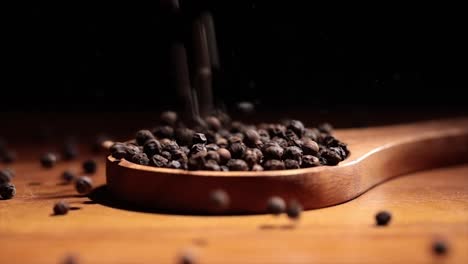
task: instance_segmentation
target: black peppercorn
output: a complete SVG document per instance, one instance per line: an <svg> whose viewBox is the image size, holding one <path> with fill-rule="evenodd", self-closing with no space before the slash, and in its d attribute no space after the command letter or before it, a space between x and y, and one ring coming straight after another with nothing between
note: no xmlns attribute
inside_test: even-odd
<svg viewBox="0 0 468 264"><path fill-rule="evenodd" d="M388 225L391 220L391 214L389 212L385 211L381 211L377 213L375 217L376 223L379 226L384 226Z"/></svg>
<svg viewBox="0 0 468 264"><path fill-rule="evenodd" d="M311 139L315 141L317 141L319 137L320 133L320 131L318 129L314 128L310 129L305 129L304 137L307 138Z"/></svg>
<svg viewBox="0 0 468 264"><path fill-rule="evenodd" d="M231 124L230 132L232 133L236 133L241 132L244 130L244 126L241 122L235 121L234 120Z"/></svg>
<svg viewBox="0 0 468 264"><path fill-rule="evenodd" d="M82 166L85 172L91 174L95 173L97 169L97 164L95 160L89 159L83 162Z"/></svg>
<svg viewBox="0 0 468 264"><path fill-rule="evenodd" d="M272 196L274 197L269 198L267 202L267 211L272 214L277 215L281 214L282 213L286 210L286 204L284 200L280 197L276 196Z"/></svg>
<svg viewBox="0 0 468 264"><path fill-rule="evenodd" d="M172 158L172 156L170 152L166 151L162 151L160 155L169 160L173 159Z"/></svg>
<svg viewBox="0 0 468 264"><path fill-rule="evenodd" d="M187 155L183 149L182 148L178 150L175 150L171 155L173 160L177 160L183 163L186 163L188 159Z"/></svg>
<svg viewBox="0 0 468 264"><path fill-rule="evenodd" d="M0 170L0 184L9 183L13 177L10 171L6 169L2 169L4 170Z"/></svg>
<svg viewBox="0 0 468 264"><path fill-rule="evenodd" d="M64 182L69 183L73 181L76 177L74 173L68 170L67 170L62 173L61 177Z"/></svg>
<svg viewBox="0 0 468 264"><path fill-rule="evenodd" d="M167 152L172 153L180 148L176 141L170 140L162 140L160 141L162 148L163 151L169 151Z"/></svg>
<svg viewBox="0 0 468 264"><path fill-rule="evenodd" d="M295 160L300 161L302 157L302 150L298 147L294 146L290 146L290 147L285 148L284 153L282 157L284 159L291 159Z"/></svg>
<svg viewBox="0 0 468 264"><path fill-rule="evenodd" d="M303 135L305 130L304 126L302 122L297 120L291 120L287 128L291 130L296 134L298 138L301 138Z"/></svg>
<svg viewBox="0 0 468 264"><path fill-rule="evenodd" d="M193 144L206 144L207 142L207 140L205 134L201 133L194 133L192 140Z"/></svg>
<svg viewBox="0 0 468 264"><path fill-rule="evenodd" d="M0 184L0 198L3 199L9 199L13 198L16 194L16 189L14 184L8 182L6 183Z"/></svg>
<svg viewBox="0 0 468 264"><path fill-rule="evenodd" d="M333 128L331 124L327 123L322 123L320 124L319 124L317 128L318 128L319 131L323 133L330 134L332 132Z"/></svg>
<svg viewBox="0 0 468 264"><path fill-rule="evenodd" d="M175 126L176 123L178 118L177 113L173 111L164 111L166 112L162 112L160 116L161 122L166 125L173 126Z"/></svg>
<svg viewBox="0 0 468 264"><path fill-rule="evenodd" d="M240 142L235 142L230 145L229 150L232 156L232 158L239 159L243 156L245 151L246 151L246 147L244 143Z"/></svg>
<svg viewBox="0 0 468 264"><path fill-rule="evenodd" d="M299 169L300 167L300 165L299 161L291 159L286 159L284 162L285 168L288 169Z"/></svg>
<svg viewBox="0 0 468 264"><path fill-rule="evenodd" d="M311 155L304 155L302 158L301 167L304 168L315 167L320 165L320 161L319 158L316 157Z"/></svg>
<svg viewBox="0 0 468 264"><path fill-rule="evenodd" d="M79 194L86 194L90 192L92 189L92 179L86 176L80 176L75 182L75 188Z"/></svg>
<svg viewBox="0 0 468 264"><path fill-rule="evenodd" d="M170 139L174 137L174 129L170 126L159 126L154 128L153 127L152 133L157 137L160 139L164 139L165 138Z"/></svg>
<svg viewBox="0 0 468 264"><path fill-rule="evenodd" d="M67 160L71 160L75 159L78 155L79 154L77 146L73 143L66 143L63 148L63 151L62 151L64 159Z"/></svg>
<svg viewBox="0 0 468 264"><path fill-rule="evenodd" d="M177 169L181 169L182 167L181 163L180 162L176 160L172 160L170 163L169 161L168 168Z"/></svg>
<svg viewBox="0 0 468 264"><path fill-rule="evenodd" d="M434 241L432 247L433 252L438 255L445 255L447 253L448 249L448 248L447 244L443 241L437 240L439 241Z"/></svg>
<svg viewBox="0 0 468 264"><path fill-rule="evenodd" d="M228 161L227 164L226 164L230 171L248 171L249 168L246 162L242 160L238 159L232 159Z"/></svg>
<svg viewBox="0 0 468 264"><path fill-rule="evenodd" d="M197 154L201 152L207 152L206 146L203 144L195 144L191 147L190 154L192 155Z"/></svg>
<svg viewBox="0 0 468 264"><path fill-rule="evenodd" d="M125 147L120 148L116 149L111 153L114 158L119 159L125 158L127 155L127 148Z"/></svg>
<svg viewBox="0 0 468 264"><path fill-rule="evenodd" d="M60 201L54 204L53 211L55 215L63 215L67 214L70 208L68 203L64 202L65 201Z"/></svg>
<svg viewBox="0 0 468 264"><path fill-rule="evenodd" d="M214 160L206 160L206 161L203 166L203 167L205 170L214 171L219 171L221 170L219 164Z"/></svg>
<svg viewBox="0 0 468 264"><path fill-rule="evenodd" d="M221 162L220 161L220 156L217 151L208 151L206 156L206 160L213 160L217 163Z"/></svg>
<svg viewBox="0 0 468 264"><path fill-rule="evenodd" d="M324 159L325 160L324 165L337 165L342 159L339 153L331 149L322 149L320 152L320 157Z"/></svg>
<svg viewBox="0 0 468 264"><path fill-rule="evenodd" d="M259 136L261 141L264 143L268 142L269 140L270 142L270 137L268 131L264 129L258 129L257 132Z"/></svg>
<svg viewBox="0 0 468 264"><path fill-rule="evenodd" d="M261 142L260 137L256 130L252 129L248 129L245 133L245 137L244 140L246 145L250 147L255 147Z"/></svg>
<svg viewBox="0 0 468 264"><path fill-rule="evenodd" d="M213 206L217 209L225 209L229 206L230 200L228 195L224 190L219 189L212 191L210 194L210 200Z"/></svg>
<svg viewBox="0 0 468 264"><path fill-rule="evenodd" d="M178 143L183 146L188 146L192 145L192 139L195 132L193 130L186 128L177 128L175 132L175 136Z"/></svg>
<svg viewBox="0 0 468 264"><path fill-rule="evenodd" d="M231 154L228 150L224 148L219 148L217 152L219 154L220 160L220 164L226 164L231 158Z"/></svg>
<svg viewBox="0 0 468 264"><path fill-rule="evenodd" d="M169 160L160 155L157 154L153 156L150 161L149 164L156 167L167 167Z"/></svg>
<svg viewBox="0 0 468 264"><path fill-rule="evenodd" d="M301 148L302 146L303 153L306 155L315 155L318 153L319 149L319 147L317 143L311 139L306 138L301 142L303 142Z"/></svg>
<svg viewBox="0 0 468 264"><path fill-rule="evenodd" d="M242 143L243 139L241 136L237 135L232 135L234 136L230 136L228 139L229 144L238 143Z"/></svg>
<svg viewBox="0 0 468 264"><path fill-rule="evenodd" d="M274 143L275 141L280 147L285 148L289 146L289 144L287 140L283 138L278 137L274 137L271 139Z"/></svg>
<svg viewBox="0 0 468 264"><path fill-rule="evenodd" d="M285 169L285 165L283 161L279 160L271 159L273 160L267 160L264 164L263 166L265 170L281 170Z"/></svg>
<svg viewBox="0 0 468 264"><path fill-rule="evenodd" d="M287 206L286 212L288 217L291 219L295 220L299 219L303 209L302 205L297 201L296 200L292 200Z"/></svg>
<svg viewBox="0 0 468 264"><path fill-rule="evenodd" d="M253 165L251 170L254 171L263 171L264 169L261 165L257 164Z"/></svg>
<svg viewBox="0 0 468 264"><path fill-rule="evenodd" d="M141 152L139 147L134 145L128 144L127 146L126 144L125 150L127 153L125 157L126 160L132 160L133 155L134 155Z"/></svg>
<svg viewBox="0 0 468 264"><path fill-rule="evenodd" d="M266 160L273 159L277 159L279 160L283 156L284 150L283 148L279 146L276 142L270 142L266 144L265 145L262 152Z"/></svg>
<svg viewBox="0 0 468 264"><path fill-rule="evenodd" d="M43 155L40 160L41 163L44 168L52 168L55 164L57 162L57 158L55 154L51 153L47 153Z"/></svg>
<svg viewBox="0 0 468 264"><path fill-rule="evenodd" d="M207 152L208 151L217 151L219 148L219 146L213 143L206 145Z"/></svg>
<svg viewBox="0 0 468 264"><path fill-rule="evenodd" d="M152 132L148 130L139 130L136 134L135 138L138 145L143 146L146 141L150 139L154 138L154 136Z"/></svg>
<svg viewBox="0 0 468 264"><path fill-rule="evenodd" d="M109 149L109 150L111 153L119 149L124 149L126 148L126 144L125 143L117 142L113 144L112 144L110 148Z"/></svg>
<svg viewBox="0 0 468 264"><path fill-rule="evenodd" d="M268 131L271 138L276 137L285 137L286 127L282 125L278 124L271 124L270 126L269 124Z"/></svg>
<svg viewBox="0 0 468 264"><path fill-rule="evenodd" d="M154 139L148 139L150 140L146 141L143 147L143 149L144 153L149 157L152 157L153 155L161 153L162 147L158 140Z"/></svg>
<svg viewBox="0 0 468 264"><path fill-rule="evenodd" d="M212 116L205 118L206 124L208 127L210 129L214 131L219 131L217 130L221 129L222 125L220 121L217 117Z"/></svg>
<svg viewBox="0 0 468 264"><path fill-rule="evenodd" d="M218 138L217 137L216 142L215 144L222 148L224 148L228 147L229 143L227 139L225 138Z"/></svg>
<svg viewBox="0 0 468 264"><path fill-rule="evenodd" d="M260 162L260 161L259 157L258 157L256 152L252 149L247 149L244 153L242 159L247 162L247 164L251 167L256 164Z"/></svg>
<svg viewBox="0 0 468 264"><path fill-rule="evenodd" d="M145 153L137 153L132 157L131 161L134 163L142 165L148 165L150 161L149 160L149 159Z"/></svg>

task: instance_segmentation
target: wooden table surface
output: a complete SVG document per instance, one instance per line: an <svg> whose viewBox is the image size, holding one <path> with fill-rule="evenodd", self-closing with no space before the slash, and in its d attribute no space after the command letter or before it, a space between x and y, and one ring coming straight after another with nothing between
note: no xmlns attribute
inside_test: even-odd
<svg viewBox="0 0 468 264"><path fill-rule="evenodd" d="M468 263L468 164L407 175L386 182L350 202L332 207L304 212L301 219L295 225L284 216L276 217L269 215L239 216L194 216L139 212L118 208L100 200L77 196L72 185L60 185L60 175L63 170L71 168L79 172L81 161L92 156L83 148L79 160L68 162L60 162L53 169L43 169L36 158L44 148L29 150L23 147L18 154L28 157L8 166L14 169L17 175L13 181L17 187L17 196L10 200L0 200L0 263L60 263L68 255L75 255L79 263L177 263L180 254L187 252L193 255L198 263ZM77 208L64 216L52 216L52 206L61 198ZM388 210L394 215L388 227L375 227L373 215L380 210ZM431 250L431 243L436 239L446 240L449 246L448 255L436 257ZM105 183L104 155L93 156L99 163L99 170L93 178L98 187Z"/></svg>

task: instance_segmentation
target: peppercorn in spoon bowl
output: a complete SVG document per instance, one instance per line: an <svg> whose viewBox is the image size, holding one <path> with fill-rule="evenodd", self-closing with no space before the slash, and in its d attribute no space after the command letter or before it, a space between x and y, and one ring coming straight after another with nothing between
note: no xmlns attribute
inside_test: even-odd
<svg viewBox="0 0 468 264"><path fill-rule="evenodd" d="M137 164L124 159L117 159L108 155L106 168L107 188L113 199L140 207L188 213L215 214L248 214L267 213L268 201L273 196L281 197L286 201L298 201L305 210L326 207L346 202L353 199L379 184L394 177L416 171L468 162L468 118L437 120L388 126L336 130L334 135L348 145L351 154L336 166L321 166L309 168L261 171L213 171L160 168ZM222 190L229 196L229 204L221 209L212 200L210 194L216 190ZM102 144L108 149L113 143L108 141Z"/></svg>

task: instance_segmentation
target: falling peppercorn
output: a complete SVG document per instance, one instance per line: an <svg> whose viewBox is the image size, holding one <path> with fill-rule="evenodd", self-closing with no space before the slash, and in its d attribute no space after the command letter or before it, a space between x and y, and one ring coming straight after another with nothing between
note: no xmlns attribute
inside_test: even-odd
<svg viewBox="0 0 468 264"><path fill-rule="evenodd" d="M95 160L89 159L83 162L82 166L86 174L87 173L92 174L96 172L97 168L97 164Z"/></svg>
<svg viewBox="0 0 468 264"><path fill-rule="evenodd" d="M225 209L229 206L230 200L228 195L224 190L218 189L211 192L209 197L212 205L217 209Z"/></svg>
<svg viewBox="0 0 468 264"><path fill-rule="evenodd" d="M295 220L299 219L303 209L301 204L299 204L299 202L295 200L292 200L287 206L286 212L288 217L291 219Z"/></svg>
<svg viewBox="0 0 468 264"><path fill-rule="evenodd" d="M286 204L284 200L280 197L276 196L272 196L274 197L269 198L267 204L267 211L272 214L277 215L281 214L282 213L286 210Z"/></svg>

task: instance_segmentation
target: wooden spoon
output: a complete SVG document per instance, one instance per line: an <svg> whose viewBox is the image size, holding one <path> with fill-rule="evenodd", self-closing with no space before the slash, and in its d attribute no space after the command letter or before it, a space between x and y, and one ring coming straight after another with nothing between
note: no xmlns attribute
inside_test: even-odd
<svg viewBox="0 0 468 264"><path fill-rule="evenodd" d="M391 126L336 130L335 134L337 138L348 144L351 154L347 159L336 166L325 166L303 169L255 172L233 172L189 171L151 167L135 164L123 159L118 161L111 156L107 157L107 187L114 198L140 207L188 213L215 214L266 213L267 200L273 196L282 197L287 202L294 199L300 202L305 209L321 208L346 202L362 194L376 185L394 177L416 171L450 165L468 161L468 118L422 122ZM222 189L229 195L230 205L224 210L220 211L210 199L210 193L217 189ZM106 142L107 147L112 143ZM446 180L450 180L449 174Z"/></svg>

